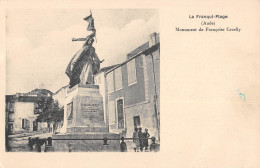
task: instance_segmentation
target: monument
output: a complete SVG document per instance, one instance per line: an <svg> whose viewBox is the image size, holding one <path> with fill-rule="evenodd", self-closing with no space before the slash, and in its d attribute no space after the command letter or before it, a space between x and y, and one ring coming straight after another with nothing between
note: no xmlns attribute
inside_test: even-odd
<svg viewBox="0 0 260 168"><path fill-rule="evenodd" d="M73 57L69 63L65 72L70 80L69 87L65 101L64 108L64 123L63 128L65 129L65 133L53 135L53 144L55 152L56 151L118 151L120 147L119 134L109 133L108 125L105 124L104 120L103 99L99 92L99 86L94 84L93 75L97 73L103 60L100 61L93 46L94 38L96 35L96 30L94 26L94 19L91 13L88 17L84 18L89 24L87 28L88 31L92 31L92 33L85 38L72 39L72 41L85 41L83 46ZM117 140L109 140L107 145L103 145L103 141L98 139L106 138L111 139L119 139Z"/></svg>

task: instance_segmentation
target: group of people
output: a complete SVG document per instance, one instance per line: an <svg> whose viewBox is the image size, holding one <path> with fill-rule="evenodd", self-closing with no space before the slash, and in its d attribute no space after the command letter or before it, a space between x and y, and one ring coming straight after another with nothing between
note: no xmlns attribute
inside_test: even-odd
<svg viewBox="0 0 260 168"><path fill-rule="evenodd" d="M149 136L150 138L150 133L149 135L148 130L149 129L145 128L145 132L142 132L142 128L140 126L139 128L135 128L133 134L133 141L135 144L134 152L135 150L135 152L139 152L139 148L142 153L143 149L148 150L148 145L149 147L148 140Z"/></svg>
<svg viewBox="0 0 260 168"><path fill-rule="evenodd" d="M134 144L134 151L137 152L141 151L142 152L144 148L146 152L148 150L149 145L148 140L150 136L146 127L145 132L142 132L142 128L141 127L139 128L135 128L133 133L133 137L132 137ZM152 142L150 145L150 152L158 152L160 149L160 144L155 143L156 139L154 136L150 138ZM127 152L127 146L125 142L124 143L125 138L123 137L121 137L120 150L122 152Z"/></svg>

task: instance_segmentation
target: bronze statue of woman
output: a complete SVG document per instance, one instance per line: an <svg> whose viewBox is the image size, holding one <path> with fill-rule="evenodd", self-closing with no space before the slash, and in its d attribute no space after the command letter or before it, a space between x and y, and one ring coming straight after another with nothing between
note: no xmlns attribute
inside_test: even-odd
<svg viewBox="0 0 260 168"><path fill-rule="evenodd" d="M95 52L95 48L92 45L94 41L93 36L94 38L95 32L94 32L86 38L73 39L73 41L82 41L84 40L85 42L81 50L78 51L71 60L67 67L66 72L65 72L70 79L69 87L71 88L76 85L79 84L94 84L94 80L93 75L95 75L98 71L100 67L100 63L102 63Z"/></svg>
<svg viewBox="0 0 260 168"><path fill-rule="evenodd" d="M71 60L67 67L66 71L65 72L70 79L69 87L71 88L76 85L79 84L94 84L94 79L93 75L94 75L99 71L100 65L103 61L104 60L100 61L96 53L95 54L95 49L92 45L94 41L94 37L96 36L96 30L94 26L94 19L90 10L90 15L83 19L89 23L88 28L87 26L87 31L92 31L92 33L85 38L79 38L77 39L73 38L72 41L85 41L85 42L81 50L78 51Z"/></svg>

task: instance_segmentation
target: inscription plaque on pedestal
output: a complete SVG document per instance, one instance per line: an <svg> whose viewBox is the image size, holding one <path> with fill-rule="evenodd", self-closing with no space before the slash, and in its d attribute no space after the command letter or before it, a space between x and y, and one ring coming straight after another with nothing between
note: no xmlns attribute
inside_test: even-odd
<svg viewBox="0 0 260 168"><path fill-rule="evenodd" d="M82 110L82 114L83 118L89 118L87 119L98 118L99 116L99 106L98 102L92 102L88 104L82 103L81 106Z"/></svg>

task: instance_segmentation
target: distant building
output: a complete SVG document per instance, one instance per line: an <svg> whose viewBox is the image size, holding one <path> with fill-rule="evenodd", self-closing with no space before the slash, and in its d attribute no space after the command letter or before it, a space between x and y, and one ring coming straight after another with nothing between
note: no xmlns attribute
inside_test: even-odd
<svg viewBox="0 0 260 168"><path fill-rule="evenodd" d="M56 92L52 95L52 96L54 100L54 101L58 102L60 107L63 107L64 105L65 100L67 95L67 91L69 87L69 85L67 85L61 88Z"/></svg>
<svg viewBox="0 0 260 168"><path fill-rule="evenodd" d="M134 129L136 127L148 128L151 136L159 137L160 127L160 113L159 109L160 101L160 45L159 34L154 33L149 36L149 41L128 54L127 55L127 60L113 68L105 73L106 87L106 109L110 132L121 133L127 137L131 137Z"/></svg>
<svg viewBox="0 0 260 168"><path fill-rule="evenodd" d="M37 131L42 128L46 126L46 123L40 124L38 125L37 121L36 121L38 113L39 112L37 108L37 98L42 95L48 96L48 97L52 96L52 92L48 90L44 89L36 89L28 93L18 93L14 95L6 95L6 122L7 130L9 134L21 132L32 131Z"/></svg>

